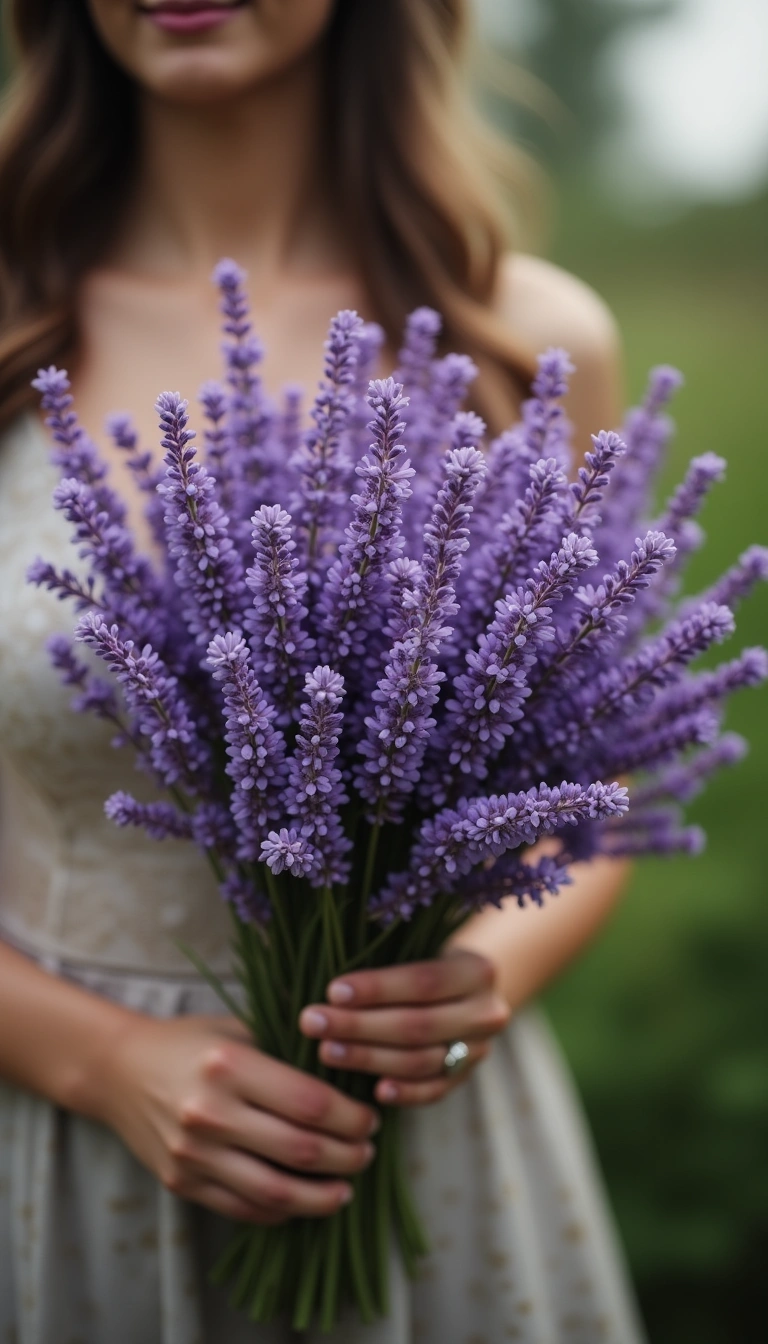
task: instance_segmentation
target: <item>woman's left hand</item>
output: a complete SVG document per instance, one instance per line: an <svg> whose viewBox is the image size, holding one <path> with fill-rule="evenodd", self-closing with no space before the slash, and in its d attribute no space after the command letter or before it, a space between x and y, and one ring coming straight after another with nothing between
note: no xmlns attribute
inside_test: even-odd
<svg viewBox="0 0 768 1344"><path fill-rule="evenodd" d="M509 1021L511 1008L496 988L496 968L490 960L468 949L451 947L440 958L379 969L354 971L329 983L326 1004L308 1005L300 1015L300 1027L306 1036L321 1039L319 1054L325 1065L380 1075L374 1094L379 1103L407 1106L435 1102L468 1076L467 1066L452 1078L443 1071L448 1044L463 1039L469 1048L468 1063L471 1067L489 1054L491 1040Z"/></svg>

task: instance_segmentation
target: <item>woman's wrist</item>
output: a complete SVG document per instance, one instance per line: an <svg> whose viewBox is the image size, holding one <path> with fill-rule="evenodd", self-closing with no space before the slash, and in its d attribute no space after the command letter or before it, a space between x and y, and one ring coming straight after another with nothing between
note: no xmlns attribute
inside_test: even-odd
<svg viewBox="0 0 768 1344"><path fill-rule="evenodd" d="M145 1015L105 1000L97 999L91 1012L90 1005L85 1010L86 1017L75 1049L63 1065L56 1083L57 1096L53 1099L62 1107L104 1124L110 1124L115 1093L119 1085L120 1060L124 1057L127 1042L148 1020Z"/></svg>

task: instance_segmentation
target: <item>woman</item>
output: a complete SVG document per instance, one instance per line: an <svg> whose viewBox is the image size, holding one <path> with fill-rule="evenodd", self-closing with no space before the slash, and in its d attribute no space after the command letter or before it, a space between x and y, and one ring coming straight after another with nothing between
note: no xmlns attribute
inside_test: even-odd
<svg viewBox="0 0 768 1344"><path fill-rule="evenodd" d="M130 405L146 444L157 442L152 404L160 387L195 388L217 365L218 323L209 272L227 254L247 268L256 324L268 348L271 380L314 383L328 316L350 306L385 324L390 366L405 312L427 301L445 314L447 347L468 350L481 368L478 408L496 425L510 419L524 391L534 353L552 343L567 346L579 368L569 408L581 435L618 418L616 336L601 302L576 280L534 258L506 257L455 84L465 5L455 0L122 0L17 0L9 5L17 36L19 76L0 134L0 413L5 433L0 458L0 745L2 749L0 965L0 1338L31 1344L183 1344L288 1339L288 1327L249 1327L206 1282L206 1269L226 1227L210 1214L273 1224L294 1215L326 1216L352 1195L347 1177L372 1160L376 1113L259 1053L191 974L174 940L183 938L226 975L228 926L196 856L174 841L159 847L109 826L101 802L133 772L96 725L75 718L44 657L44 636L70 622L49 596L25 587L24 569L37 552L67 557L68 543L49 505L52 476L28 384L39 364L68 363L81 418L98 441L107 411ZM416 1285L397 1277L391 1318L365 1330L350 1316L337 1333L345 1341L633 1341L639 1338L573 1102L542 1024L520 1010L599 928L618 894L622 872L594 864L559 902L525 917L514 907L477 916L436 963L351 976L301 1015L323 1058L378 1075L377 1102L406 1107L412 1182L434 1248ZM444 1069L447 1042L467 1040L472 1068L449 1078ZM142 506L116 453L110 463L140 533Z"/></svg>

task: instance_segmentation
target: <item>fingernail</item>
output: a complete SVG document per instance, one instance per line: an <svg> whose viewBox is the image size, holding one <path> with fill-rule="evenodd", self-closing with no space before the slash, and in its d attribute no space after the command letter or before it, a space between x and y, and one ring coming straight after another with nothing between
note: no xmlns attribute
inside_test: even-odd
<svg viewBox="0 0 768 1344"><path fill-rule="evenodd" d="M381 1127L381 1117L376 1113L374 1113L369 1126L369 1135L373 1135L379 1131Z"/></svg>
<svg viewBox="0 0 768 1344"><path fill-rule="evenodd" d="M336 1060L340 1060L346 1057L347 1053L347 1048L341 1042L331 1041L325 1044L324 1053L329 1057Z"/></svg>
<svg viewBox="0 0 768 1344"><path fill-rule="evenodd" d="M348 1003L354 998L354 988L347 982L340 981L338 982L333 982L328 988L327 994L330 1001L336 1004Z"/></svg>
<svg viewBox="0 0 768 1344"><path fill-rule="evenodd" d="M395 1084L391 1082L383 1082L378 1085L377 1091L379 1098L384 1101L394 1101L398 1095L398 1090Z"/></svg>
<svg viewBox="0 0 768 1344"><path fill-rule="evenodd" d="M313 1009L307 1009L302 1013L301 1022L303 1028L310 1031L320 1033L327 1029L328 1025L328 1020L325 1015Z"/></svg>
<svg viewBox="0 0 768 1344"><path fill-rule="evenodd" d="M351 1187L347 1186L344 1189L340 1197L339 1203L343 1206L352 1201L354 1191Z"/></svg>

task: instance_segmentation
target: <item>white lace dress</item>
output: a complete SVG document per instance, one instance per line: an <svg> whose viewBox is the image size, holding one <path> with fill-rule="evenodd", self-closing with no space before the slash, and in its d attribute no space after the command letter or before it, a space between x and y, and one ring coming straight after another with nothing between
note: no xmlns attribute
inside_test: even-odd
<svg viewBox="0 0 768 1344"><path fill-rule="evenodd" d="M159 1016L221 1009L175 946L181 938L225 976L229 964L228 923L204 864L190 844L158 843L111 825L102 814L103 799L116 788L142 788L128 754L111 750L107 727L73 713L43 650L46 635L72 629L72 611L25 582L26 567L36 555L72 565L66 526L49 504L54 481L44 434L32 416L15 423L0 445L0 936L51 970L109 998ZM577 1104L551 1038L536 1012L515 1018L469 1081L438 1106L405 1115L410 1178L433 1248L414 1284L395 1268L392 1315L380 1324L363 1328L350 1317L335 1333L339 1342L359 1344L636 1344L641 1337ZM0 1084L0 1344L276 1344L296 1337L288 1326L255 1327L229 1310L224 1292L207 1285L207 1269L228 1230L219 1219L167 1193L109 1130L14 1087Z"/></svg>

